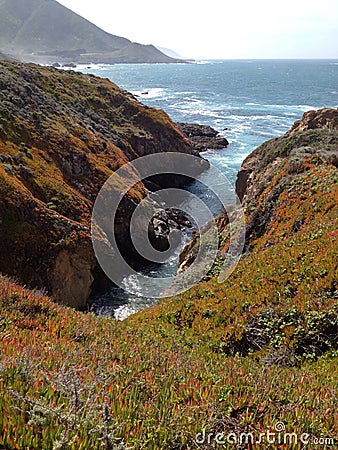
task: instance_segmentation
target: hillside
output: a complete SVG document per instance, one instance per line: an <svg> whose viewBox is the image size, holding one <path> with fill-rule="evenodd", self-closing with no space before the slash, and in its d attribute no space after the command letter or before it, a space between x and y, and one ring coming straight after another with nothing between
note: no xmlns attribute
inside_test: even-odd
<svg viewBox="0 0 338 450"><path fill-rule="evenodd" d="M23 60L41 63L67 62L78 63L105 63L112 64L116 62L125 63L161 63L178 62L179 60L169 57L151 45L147 46L133 43L127 39L109 34L65 7L54 0L0 0L0 49L4 52L20 58Z"/></svg>
<svg viewBox="0 0 338 450"><path fill-rule="evenodd" d="M190 154L195 152L182 133L164 112L144 106L135 98L109 81L75 72L65 72L39 66L2 61L0 68L0 270L33 287L44 288L59 301L77 307L84 307L91 292L97 265L92 247L90 235L90 223L93 204L101 187L113 172L125 163L140 156L160 152L176 151ZM132 250L128 238L128 217L147 190L140 182L125 198L121 206L121 217L116 233L117 239L122 242L125 256L133 260ZM169 185L176 185L177 179L170 178ZM201 171L204 162L201 158L201 166L195 169ZM160 185L165 181L158 179Z"/></svg>
<svg viewBox="0 0 338 450"><path fill-rule="evenodd" d="M47 297L23 289L6 278L0 278L1 325L0 408L0 446L6 449L68 448L73 449L176 449L247 448L268 450L280 448L335 448L338 438L336 400L337 396L338 320L337 251L338 185L337 162L338 150L337 109L308 112L286 135L266 142L252 153L244 162L238 178L238 192L245 208L247 227L246 252L230 278L221 283L217 282L217 266L207 278L187 292L130 317L121 323L57 306ZM225 218L220 223L223 251L227 248L228 231Z"/></svg>

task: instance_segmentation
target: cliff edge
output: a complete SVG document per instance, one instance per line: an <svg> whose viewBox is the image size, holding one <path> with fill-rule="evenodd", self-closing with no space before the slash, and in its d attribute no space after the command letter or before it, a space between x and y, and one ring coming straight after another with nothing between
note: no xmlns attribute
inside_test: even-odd
<svg viewBox="0 0 338 450"><path fill-rule="evenodd" d="M0 272L13 276L19 281L34 287L46 288L56 300L75 307L84 307L90 293L96 264L90 237L91 210L99 190L111 174L124 164L138 157L152 153L177 151L190 154L194 152L187 139L164 112L143 105L134 97L107 80L88 75L15 62L0 61ZM128 226L128 214L148 191L142 183L138 183L125 198L122 210L122 218L116 230L117 239L124 243L128 254L126 237ZM177 179L156 179L159 186L163 183L176 185Z"/></svg>

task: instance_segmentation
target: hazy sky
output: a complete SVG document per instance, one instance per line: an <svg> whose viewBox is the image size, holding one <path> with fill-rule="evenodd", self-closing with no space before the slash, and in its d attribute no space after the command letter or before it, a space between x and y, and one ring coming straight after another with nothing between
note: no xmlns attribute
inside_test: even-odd
<svg viewBox="0 0 338 450"><path fill-rule="evenodd" d="M234 0L230 1L222 0L195 1L189 0L171 0L167 3L156 0L57 0L62 4L76 12L110 33L144 44L152 44L169 48L186 57L197 58L305 58L338 58L338 0Z"/></svg>

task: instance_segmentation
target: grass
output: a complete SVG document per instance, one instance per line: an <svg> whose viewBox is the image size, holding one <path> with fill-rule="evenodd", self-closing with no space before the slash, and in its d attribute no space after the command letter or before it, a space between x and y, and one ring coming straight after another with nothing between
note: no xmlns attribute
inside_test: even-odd
<svg viewBox="0 0 338 450"><path fill-rule="evenodd" d="M133 448L195 448L194 436L203 429L212 432L220 428L229 432L262 431L282 420L288 430L298 433L308 432L312 436L337 438L334 388L337 384L336 359L333 352L315 359L307 359L299 366L286 368L265 364L259 354L226 356L223 352L216 351L203 339L193 341L183 330L165 326L158 318L153 324L141 327L136 318L120 323L83 314L53 304L48 298L29 292L2 278L1 302L6 313L1 322L2 349L0 419L2 433L0 443L5 448L70 448L74 449L101 448L122 448L123 441Z"/></svg>

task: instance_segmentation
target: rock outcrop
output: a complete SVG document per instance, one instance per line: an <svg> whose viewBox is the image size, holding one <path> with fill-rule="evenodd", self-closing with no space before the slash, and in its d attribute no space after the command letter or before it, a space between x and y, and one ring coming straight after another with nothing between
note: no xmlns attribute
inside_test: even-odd
<svg viewBox="0 0 338 450"><path fill-rule="evenodd" d="M295 122L291 129L287 134L289 135L298 132L321 128L327 128L333 130L338 128L338 110L330 108L324 108L319 110L311 110L304 113L302 119Z"/></svg>
<svg viewBox="0 0 338 450"><path fill-rule="evenodd" d="M222 149L227 147L229 143L225 137L220 136L219 132L210 126L193 123L178 123L176 124L189 140L194 149L198 152L202 152L207 150Z"/></svg>
<svg viewBox="0 0 338 450"><path fill-rule="evenodd" d="M164 112L143 105L134 97L109 81L92 76L15 62L3 61L0 65L0 272L13 276L19 281L34 287L45 288L57 301L80 308L85 307L93 280L93 274L98 273L90 236L90 226L92 206L100 189L111 174L124 164L140 156L161 152L179 152L194 154L193 149L187 139ZM140 181L128 193L121 204L119 220L115 229L116 237L127 257L134 259L128 238L129 228L128 218L138 203L148 192L144 184ZM156 187L178 184L183 181L169 174L165 179L156 178ZM197 173L204 169L202 165L195 168ZM168 157L168 169L174 169Z"/></svg>

